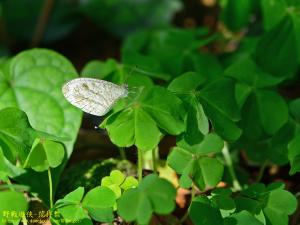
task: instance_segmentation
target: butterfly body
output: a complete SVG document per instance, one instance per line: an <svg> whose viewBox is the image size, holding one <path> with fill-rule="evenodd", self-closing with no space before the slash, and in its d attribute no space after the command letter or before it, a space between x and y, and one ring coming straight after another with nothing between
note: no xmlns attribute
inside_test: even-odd
<svg viewBox="0 0 300 225"><path fill-rule="evenodd" d="M108 81L90 78L77 78L68 82L63 86L62 90L63 94L68 101L73 105L90 114L98 116L102 116L106 114L113 106L118 99L122 98L127 97L128 93L127 85L117 85Z"/></svg>

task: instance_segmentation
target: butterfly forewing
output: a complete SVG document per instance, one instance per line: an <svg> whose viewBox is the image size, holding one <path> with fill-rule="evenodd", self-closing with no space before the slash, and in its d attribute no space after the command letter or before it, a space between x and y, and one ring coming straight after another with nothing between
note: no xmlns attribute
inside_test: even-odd
<svg viewBox="0 0 300 225"><path fill-rule="evenodd" d="M126 97L128 93L126 86L120 86L107 81L90 78L78 78L73 80L72 80L65 84L62 89L64 95L67 100L73 105L88 113L93 115L102 116L106 114L112 107L117 100L123 97Z"/></svg>

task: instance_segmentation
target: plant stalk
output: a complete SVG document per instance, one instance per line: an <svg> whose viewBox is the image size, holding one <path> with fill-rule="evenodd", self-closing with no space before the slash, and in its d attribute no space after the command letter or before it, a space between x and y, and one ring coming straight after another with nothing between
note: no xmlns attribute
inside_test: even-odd
<svg viewBox="0 0 300 225"><path fill-rule="evenodd" d="M264 174L265 170L267 167L269 163L268 159L267 161L266 159L265 161L261 167L259 171L259 173L257 177L256 182L260 182Z"/></svg>
<svg viewBox="0 0 300 225"><path fill-rule="evenodd" d="M119 147L118 150L119 148L119 153L122 160L126 160L126 156L125 149L124 147Z"/></svg>
<svg viewBox="0 0 300 225"><path fill-rule="evenodd" d="M225 161L225 163L229 170L229 173L232 179L233 183L233 188L237 191L238 191L242 190L241 186L238 180L237 179L233 166L232 160L229 152L227 143L225 141L224 143L224 149L223 147L222 151Z"/></svg>
<svg viewBox="0 0 300 225"><path fill-rule="evenodd" d="M50 208L53 208L53 188L52 179L50 167L49 166L48 171L49 187L49 194Z"/></svg>
<svg viewBox="0 0 300 225"><path fill-rule="evenodd" d="M139 148L137 148L138 152L138 177L139 183L142 179L143 165L143 151Z"/></svg>
<svg viewBox="0 0 300 225"><path fill-rule="evenodd" d="M157 173L157 164L156 161L157 163L156 153L158 153L158 147L155 147L152 151L152 156L153 170L156 175Z"/></svg>

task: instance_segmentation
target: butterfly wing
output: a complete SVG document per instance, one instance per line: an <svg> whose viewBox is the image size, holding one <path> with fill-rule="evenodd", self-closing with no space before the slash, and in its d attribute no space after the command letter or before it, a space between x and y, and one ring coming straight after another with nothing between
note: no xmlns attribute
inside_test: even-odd
<svg viewBox="0 0 300 225"><path fill-rule="evenodd" d="M102 116L106 114L112 107L117 100L123 97L126 97L128 93L126 86L120 86L107 81L90 78L77 78L70 81L63 86L62 91L66 99L73 105L90 114L98 116Z"/></svg>

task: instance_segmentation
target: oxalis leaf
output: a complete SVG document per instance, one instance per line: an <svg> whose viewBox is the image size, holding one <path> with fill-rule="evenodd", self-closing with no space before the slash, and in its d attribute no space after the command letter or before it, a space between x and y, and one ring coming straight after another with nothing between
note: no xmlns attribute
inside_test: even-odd
<svg viewBox="0 0 300 225"><path fill-rule="evenodd" d="M152 150L159 142L161 134L161 130L169 134L177 135L184 131L184 124L183 117L185 113L181 100L165 89L161 87L154 86L149 88L144 88L143 90L136 99L131 100L126 108L113 114L106 119L100 126L107 129L109 136L113 143L121 147L128 147L134 145L143 150Z"/></svg>
<svg viewBox="0 0 300 225"><path fill-rule="evenodd" d="M293 194L283 189L285 184L278 182L276 183L272 183L266 187L264 184L260 183L249 186L247 189L243 190L240 194L236 199L237 210L238 212L246 210L256 217L255 218L262 222L263 224L282 225L288 225L288 216L295 212L297 205L297 200ZM284 207L281 206L284 204Z"/></svg>
<svg viewBox="0 0 300 225"><path fill-rule="evenodd" d="M64 156L65 153L64 146L60 143L54 141L43 139L41 139L37 138L34 142L32 146L31 150L24 164L24 167L29 166L34 170L38 172L41 172L46 170L50 168L54 168L58 166L62 163Z"/></svg>
<svg viewBox="0 0 300 225"><path fill-rule="evenodd" d="M218 160L214 158L207 157L206 154L220 152L223 147L223 141L217 136L213 134L208 134L204 139L200 146L197 150L192 149L188 149L180 147L175 147L169 155L167 159L169 166L173 168L177 173L182 174L180 181L180 185L185 188L189 188L193 181L201 190L205 190L205 188L212 187L216 186L221 180L223 173L223 167L222 163Z"/></svg>
<svg viewBox="0 0 300 225"><path fill-rule="evenodd" d="M209 122L200 103L197 99L196 94L196 88L204 82L204 77L196 73L192 72L188 72L180 76L175 79L169 84L168 89L169 90L177 94L182 100L187 111L186 122L186 130L181 136L181 141L187 143L187 145L193 146L197 149L197 145L201 142L205 134L207 134L209 130Z"/></svg>
<svg viewBox="0 0 300 225"><path fill-rule="evenodd" d="M241 131L235 123L240 117L238 108L234 96L234 83L232 80L223 78L209 83L206 83L204 79L200 74L192 73L186 73L172 80L168 88L168 89L175 92L186 104L188 113L187 118L187 130L182 139L190 145L197 145L208 131L208 122L206 116L208 117L211 122L216 133L226 140L231 141L236 140L241 135Z"/></svg>
<svg viewBox="0 0 300 225"><path fill-rule="evenodd" d="M15 162L16 158L20 160L22 165L24 163L26 158L32 162L33 158L35 159L35 165L36 167L39 160L39 165L44 164L48 164L52 167L57 167L61 163L64 156L64 145L54 141L65 140L62 138L58 138L52 135L42 132L34 130L29 123L28 119L25 113L17 108L6 108L1 110L0 111L0 146L2 146L3 151L1 151L1 156L3 152L3 162L7 162L3 166L6 164L10 175L14 177L22 174L26 172L12 165L11 162ZM39 139L43 139L43 143L39 143ZM48 167L41 170L40 171L47 169ZM7 157L10 161L6 160ZM36 144L33 143L36 141Z"/></svg>
<svg viewBox="0 0 300 225"><path fill-rule="evenodd" d="M152 213L163 214L168 214L172 212L175 208L175 201L176 191L174 187L167 180L160 178L155 174L151 174L146 177L142 180L137 188L130 189L125 192L117 202L118 210L118 214L127 221L137 221L138 224L143 225L148 224L151 218Z"/></svg>
<svg viewBox="0 0 300 225"><path fill-rule="evenodd" d="M121 171L117 170L112 170L110 174L110 176L106 176L102 178L101 182L101 186L104 186L110 188L115 194L117 199L121 196L122 192L122 191L132 188L134 188L138 186L138 180L136 179L132 176L125 177L125 176Z"/></svg>
<svg viewBox="0 0 300 225"><path fill-rule="evenodd" d="M74 221L80 221L85 224L92 224L91 219L92 218L97 221L104 222L110 222L114 219L113 212L113 207L116 203L116 197L113 191L106 187L101 187L99 186L89 191L84 197L84 188L80 187L68 194L62 199L58 200L55 204L54 209L59 211L58 212L62 215L64 219L74 223ZM52 218L55 220L56 218Z"/></svg>
<svg viewBox="0 0 300 225"><path fill-rule="evenodd" d="M270 87L276 87L283 79L279 77L275 77L262 71L250 58L245 58L240 60L239 60L229 67L225 72L225 74L234 78L238 81L236 88L235 95L240 109L242 113L241 125L243 129L243 135L251 139L259 139L264 134L273 135L288 121L288 108L286 102L279 94L272 90L270 90ZM277 111L273 111L275 107ZM257 121L254 124L253 121Z"/></svg>
<svg viewBox="0 0 300 225"><path fill-rule="evenodd" d="M257 225L288 225L288 216L295 212L297 205L297 200L290 192L283 190L284 186L283 183L272 183L266 187L265 185L261 183L253 184L239 193L232 194L232 192L228 189L217 189L209 196L200 196L195 198L192 203L189 214L195 225L213 225L217 224L224 225L246 225L250 224ZM282 207L283 203L285 207Z"/></svg>

